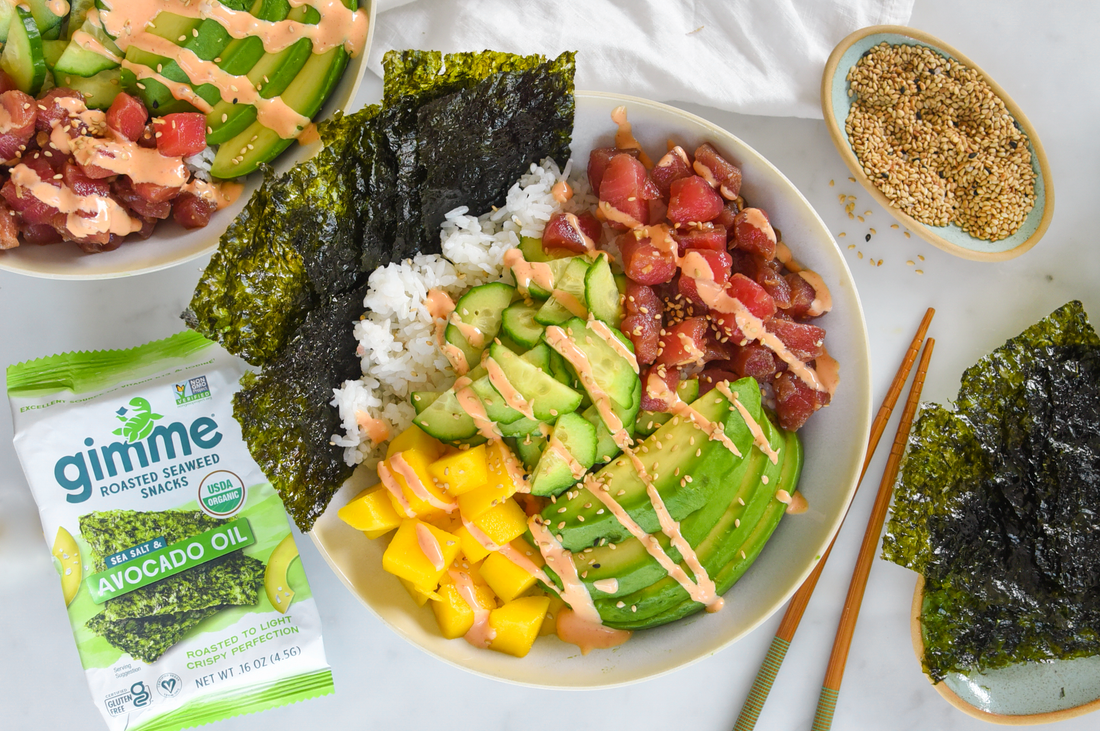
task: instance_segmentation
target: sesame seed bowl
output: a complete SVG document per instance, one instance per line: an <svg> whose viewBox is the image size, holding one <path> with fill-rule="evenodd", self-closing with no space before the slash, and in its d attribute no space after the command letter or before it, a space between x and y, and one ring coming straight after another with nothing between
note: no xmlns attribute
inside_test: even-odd
<svg viewBox="0 0 1100 731"><path fill-rule="evenodd" d="M1048 228L1055 205L1049 164L1035 129L1013 100L980 67L948 45L923 32L899 26L873 26L853 32L834 49L824 69L821 91L824 117L835 146L856 179L903 225L935 246L964 259L1000 262L1021 255L1036 244Z"/></svg>

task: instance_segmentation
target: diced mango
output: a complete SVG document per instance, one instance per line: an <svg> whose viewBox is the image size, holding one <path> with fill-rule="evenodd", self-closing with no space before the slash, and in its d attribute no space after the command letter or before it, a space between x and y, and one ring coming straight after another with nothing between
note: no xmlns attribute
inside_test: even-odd
<svg viewBox="0 0 1100 731"><path fill-rule="evenodd" d="M362 492L338 511L338 517L355 529L363 531L373 538L384 534L397 527L401 521L401 517L394 509L388 492L383 485L377 485Z"/></svg>
<svg viewBox="0 0 1100 731"><path fill-rule="evenodd" d="M383 555L382 563L384 570L410 582L417 589L425 593L433 592L439 584L439 579L448 566L454 561L460 550L457 537L420 520L412 519L404 519ZM418 532L427 530L438 543L443 560L441 566L437 568L421 548Z"/></svg>
<svg viewBox="0 0 1100 731"><path fill-rule="evenodd" d="M486 448L484 444L473 448L442 457L431 463L428 468L429 473L440 487L453 496L458 496L485 485L489 479L486 457Z"/></svg>
<svg viewBox="0 0 1100 731"><path fill-rule="evenodd" d="M518 597L534 585L536 581L536 577L526 569L516 564L502 553L491 552L485 560L481 568L481 575L501 601L508 602ZM539 551L535 550L522 537L511 541L511 547L540 568L545 563Z"/></svg>
<svg viewBox="0 0 1100 731"><path fill-rule="evenodd" d="M444 455L446 451L446 446L438 440L432 437L416 426L412 425L391 441L387 447L386 460L396 454L403 451L411 450L419 452L428 456L428 461L434 461Z"/></svg>
<svg viewBox="0 0 1100 731"><path fill-rule="evenodd" d="M510 542L524 533L527 529L527 517L525 513L515 500L508 499L485 512L471 522L479 529L496 545L500 546Z"/></svg>
<svg viewBox="0 0 1100 731"><path fill-rule="evenodd" d="M462 552L469 561L475 563L483 560L489 554L489 550L485 548L473 537L465 526L462 526L453 532L459 539Z"/></svg>
<svg viewBox="0 0 1100 731"><path fill-rule="evenodd" d="M471 521L515 494L517 487L503 460L511 455L507 453L508 447L501 442L495 442L487 449L487 458L488 478L483 485L459 495L458 501L462 514Z"/></svg>
<svg viewBox="0 0 1100 731"><path fill-rule="evenodd" d="M410 449L394 455L383 463L392 474L410 508L418 518L428 520L440 517L446 512L417 494L421 488L439 503L453 503L453 499L445 494L441 488L435 485L427 469L429 464L435 460L430 455L418 450ZM418 484L416 492L411 487L400 469L395 468L394 462L398 457L406 463L412 471ZM404 508L396 497L391 494L391 501L396 512L401 515L405 515Z"/></svg>
<svg viewBox="0 0 1100 731"><path fill-rule="evenodd" d="M439 515L433 516L425 520L436 527L449 533L455 534L456 531L463 526L460 513L457 510L451 513L443 513Z"/></svg>
<svg viewBox="0 0 1100 731"><path fill-rule="evenodd" d="M490 612L489 623L496 635L490 644L490 649L523 658L530 650L539 633L550 603L549 596L529 596L513 600Z"/></svg>
<svg viewBox="0 0 1100 731"><path fill-rule="evenodd" d="M472 626L474 621L474 613L472 609L461 595L454 583L441 586L439 591L440 601L432 603L432 608L443 636L448 639L455 639L466 634ZM475 590L479 603L486 608L491 609L495 607L496 603L491 591L488 587L475 584Z"/></svg>
<svg viewBox="0 0 1100 731"><path fill-rule="evenodd" d="M556 594L550 594L548 597L550 601L546 614L546 618L543 623L539 632L539 636L544 636L556 634L556 623L559 612L566 607L565 602Z"/></svg>
<svg viewBox="0 0 1100 731"><path fill-rule="evenodd" d="M422 607L430 600L437 602L441 601L440 595L436 592L425 592L418 588L411 582L405 579L400 578L398 579L416 603L418 607Z"/></svg>

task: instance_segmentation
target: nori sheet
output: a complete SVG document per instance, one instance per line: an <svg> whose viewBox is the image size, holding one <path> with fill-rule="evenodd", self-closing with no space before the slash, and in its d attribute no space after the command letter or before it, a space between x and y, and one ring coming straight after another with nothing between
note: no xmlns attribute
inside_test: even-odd
<svg viewBox="0 0 1100 731"><path fill-rule="evenodd" d="M309 313L290 344L278 359L258 374L249 372L242 380L242 388L234 397L234 417L240 422L244 437L254 458L281 497L285 507L302 531L307 531L354 469L343 461L343 448L330 443L331 436L339 427L338 413L330 406L333 387L360 375L361 370L351 323L361 314L365 285L356 291L334 297L323 307Z"/></svg>
<svg viewBox="0 0 1100 731"><path fill-rule="evenodd" d="M333 389L361 373L344 366L357 361L350 335L353 322L362 312L362 287L373 270L416 253L440 253L439 223L448 209L467 203L476 213L503 199L509 186L535 161L550 155L565 163L572 126L574 53L564 53L555 60L493 52L448 54L414 51L386 53L383 104L318 124L324 146L317 156L280 176L270 174L223 237L182 317L188 325L265 372L246 376L234 407L252 454L276 487L298 526L307 531L351 470L329 440L340 423L330 402ZM349 337L337 336L331 308L346 305L351 314L342 325ZM341 296L360 291L355 307Z"/></svg>
<svg viewBox="0 0 1100 731"><path fill-rule="evenodd" d="M104 638L113 646L148 664L152 664L204 620L224 607L216 606L204 609L142 618L134 618L115 621L107 620L102 613L94 616L86 623L87 627Z"/></svg>
<svg viewBox="0 0 1100 731"><path fill-rule="evenodd" d="M265 563L238 551L185 571L175 576L132 591L108 601L103 614L107 620L146 617L203 609L215 606L227 606L256 605L265 570Z"/></svg>
<svg viewBox="0 0 1100 731"><path fill-rule="evenodd" d="M1100 654L1100 343L1079 302L1070 302L965 371L954 412L935 406L924 407L915 423L901 471L882 556L926 576L923 616L926 672L937 682L953 671L985 670L1022 662Z"/></svg>
<svg viewBox="0 0 1100 731"><path fill-rule="evenodd" d="M80 533L91 548L93 573L105 570L105 557L161 536L170 544L218 527L220 522L199 510L191 511L174 510L150 512L142 512L131 510L110 510L86 514L79 518Z"/></svg>

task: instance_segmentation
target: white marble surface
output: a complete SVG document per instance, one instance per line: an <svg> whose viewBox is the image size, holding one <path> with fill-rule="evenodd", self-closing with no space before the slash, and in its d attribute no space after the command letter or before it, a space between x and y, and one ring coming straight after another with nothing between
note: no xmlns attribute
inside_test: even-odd
<svg viewBox="0 0 1100 731"><path fill-rule="evenodd" d="M997 265L961 261L890 228L891 219L851 182L820 121L739 116L693 106L690 110L734 132L776 164L808 197L844 247L865 305L872 347L875 403L881 399L924 308L934 304L938 313L929 333L938 340L925 391L926 398L944 402L954 394L964 367L1069 299L1079 298L1100 323L1100 254L1096 248L1095 203L1100 162L1100 89L1093 72L1099 66L1100 5L1088 0L1066 0L1040 7L1022 0L917 0L910 25L942 38L981 65L1014 97L1036 126L1050 158L1056 196L1055 218L1042 243L1023 257ZM307 539L298 542L319 605L337 690L336 695L218 724L225 731L259 726L394 729L444 724L453 729L558 729L564 727L730 729L779 620L778 614L743 641L686 669L632 686L593 692L540 691L482 679L452 668L404 644L355 600L334 577ZM0 418L0 729L94 729L104 727L86 688L35 507L11 445L11 423ZM179 330L181 312L205 261L166 271L106 282L53 282L0 273L0 365L67 350L129 347ZM833 723L836 729L982 729L985 725L949 707L923 678L909 642L909 607L915 575L892 564L875 561ZM835 549L759 723L761 729L809 729L850 573L886 456L881 448ZM872 211L865 224L848 220L836 195L856 194L858 212ZM1061 722L1062 731L1096 729L1096 715ZM363 87L362 101L376 100L381 84L373 78ZM869 243L863 240L870 226L878 231Z"/></svg>

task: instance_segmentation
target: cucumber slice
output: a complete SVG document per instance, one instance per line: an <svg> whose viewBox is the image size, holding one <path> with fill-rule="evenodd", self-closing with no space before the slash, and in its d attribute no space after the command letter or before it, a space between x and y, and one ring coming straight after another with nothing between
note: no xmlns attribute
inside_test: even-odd
<svg viewBox="0 0 1100 731"><path fill-rule="evenodd" d="M580 415L573 413L566 413L559 417L531 478L531 494L543 496L558 495L577 482L584 474L576 475L569 461L561 452L565 451L585 472L595 463L597 440L595 427Z"/></svg>
<svg viewBox="0 0 1100 731"><path fill-rule="evenodd" d="M71 0L67 28L64 37L65 40L71 40L74 33L81 28L85 21L88 11L95 6L95 0Z"/></svg>
<svg viewBox="0 0 1100 731"><path fill-rule="evenodd" d="M522 359L535 366L544 372L550 372L550 366L551 358L554 353L545 343L539 343L526 352L521 355Z"/></svg>
<svg viewBox="0 0 1100 731"><path fill-rule="evenodd" d="M535 315L538 310L539 306L522 302L516 302L503 310L501 328L511 339L524 348L531 348L538 344L545 329L543 325L535 321Z"/></svg>
<svg viewBox="0 0 1100 731"><path fill-rule="evenodd" d="M43 40L43 48L44 58L47 68L51 71L53 71L58 61L68 45L68 41L64 40Z"/></svg>
<svg viewBox="0 0 1100 731"><path fill-rule="evenodd" d="M621 302L621 297L608 258L604 253L588 268L585 278L585 289L584 293L586 306L593 316L607 323L614 328L619 328L623 317L623 308Z"/></svg>
<svg viewBox="0 0 1100 731"><path fill-rule="evenodd" d="M453 390L448 390L443 393L423 411L415 417L414 423L431 436L444 441L451 442L467 439L474 437L477 433L476 425L472 418L462 409Z"/></svg>
<svg viewBox="0 0 1100 731"><path fill-rule="evenodd" d="M608 343L588 329L584 320L575 318L564 323L563 328L569 341L587 357L591 382L581 377L581 382L585 387L593 401L597 401L597 390L605 393L621 406L628 408L633 406L635 383L640 379L628 362ZM564 344L555 345L556 340L548 339L548 344L568 359ZM623 345L632 350L627 340Z"/></svg>
<svg viewBox="0 0 1100 731"><path fill-rule="evenodd" d="M521 237L519 248L525 260L529 262L541 262L548 261L551 259L546 254L542 246L542 239L531 237Z"/></svg>
<svg viewBox="0 0 1100 731"><path fill-rule="evenodd" d="M514 451L523 463L528 472L533 471L537 465L547 444L547 438L540 434L532 434L527 437L521 438L516 438L514 442Z"/></svg>
<svg viewBox="0 0 1100 731"><path fill-rule="evenodd" d="M581 402L581 394L556 380L551 376L501 345L494 343L490 347L490 355L499 364L507 379L524 397L532 406L532 410L536 418L542 421L553 422L559 415L575 411Z"/></svg>
<svg viewBox="0 0 1100 731"><path fill-rule="evenodd" d="M480 362L482 353L500 330L503 312L510 302L516 290L510 285L497 282L477 286L471 289L457 301L455 311L460 321L480 333L481 344L470 343L459 327L454 324L448 324L444 335L447 342L461 349L465 355L467 364L472 367Z"/></svg>
<svg viewBox="0 0 1100 731"><path fill-rule="evenodd" d="M0 42L7 42L9 27L11 20L15 15L15 4L6 2L0 2Z"/></svg>
<svg viewBox="0 0 1100 731"><path fill-rule="evenodd" d="M112 59L95 52L83 48L76 43L70 42L55 66L54 70L57 75L80 76L89 77L107 69L116 68L120 65ZM79 29L91 36L117 57L122 57L123 53L106 33L98 23L94 23L88 18Z"/></svg>
<svg viewBox="0 0 1100 731"><path fill-rule="evenodd" d="M621 452L611 432L603 421L595 405L591 405L582 412L582 416L596 427L597 443L595 464L602 464L610 461ZM611 406L613 411L620 420L629 437L633 440L636 430L636 423L641 401L641 380L636 382L634 398L635 404L629 408L624 408L612 401Z"/></svg>
<svg viewBox="0 0 1100 731"><path fill-rule="evenodd" d="M498 428L502 436L514 438L523 438L529 435L539 434L542 426L543 422L524 417L509 424L499 424Z"/></svg>
<svg viewBox="0 0 1100 731"><path fill-rule="evenodd" d="M91 108L107 110L121 90L120 79L121 69L116 67L102 71L90 77L55 75L55 81L58 86L65 86L83 93L86 99L86 105Z"/></svg>
<svg viewBox="0 0 1100 731"><path fill-rule="evenodd" d="M32 96L36 96L45 79L47 71L41 35L33 17L29 10L19 4L15 9L8 27L8 37L0 57L0 67L12 78L18 89Z"/></svg>
<svg viewBox="0 0 1100 731"><path fill-rule="evenodd" d="M569 263L565 270L555 283L555 291L562 295L552 294L535 315L536 321L544 325L557 325L576 317L587 317L587 309L585 302L585 277L591 263L583 257L573 257L567 260ZM560 298L569 297L575 300L575 306L569 307L562 304ZM579 306L583 313L573 311Z"/></svg>
<svg viewBox="0 0 1100 731"><path fill-rule="evenodd" d="M425 410L440 397L441 392L412 392L410 400L417 414L421 413Z"/></svg>
<svg viewBox="0 0 1100 731"><path fill-rule="evenodd" d="M60 28L63 18L54 14L49 7L46 0L20 0L20 4L25 5L30 11L41 34L44 39L58 39L60 32Z"/></svg>

